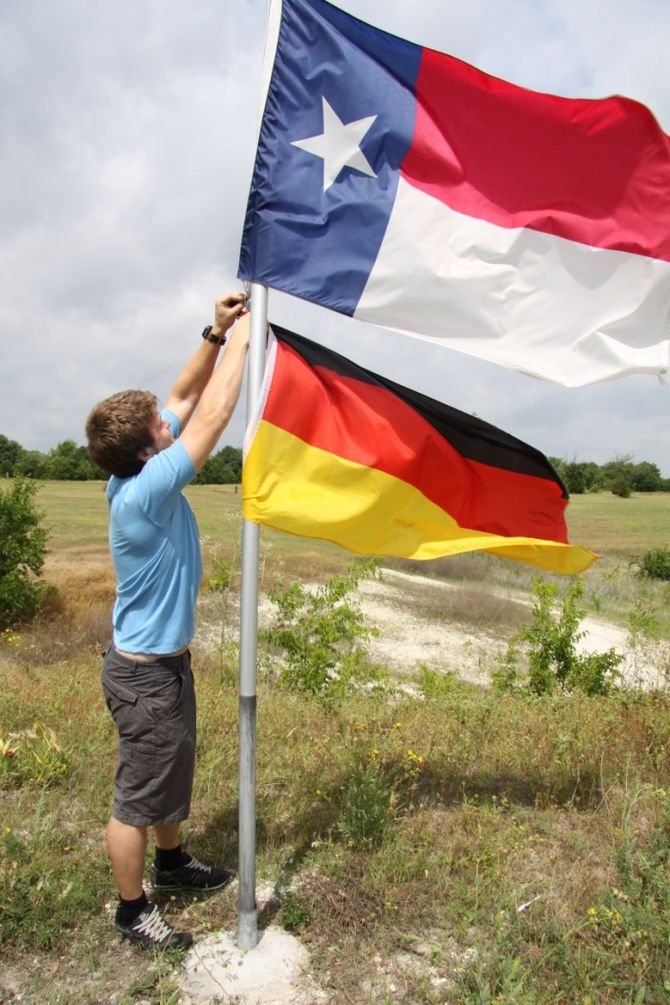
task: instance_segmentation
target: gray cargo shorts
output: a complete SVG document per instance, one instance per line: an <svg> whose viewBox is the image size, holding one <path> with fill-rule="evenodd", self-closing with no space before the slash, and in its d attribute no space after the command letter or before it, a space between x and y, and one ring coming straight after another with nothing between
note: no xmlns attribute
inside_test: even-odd
<svg viewBox="0 0 670 1005"><path fill-rule="evenodd" d="M119 743L112 817L133 827L177 823L186 819L189 815L195 760L196 705L189 650L178 656L158 659L150 664L129 661L110 646L104 658L102 676L103 693L119 733Z"/></svg>

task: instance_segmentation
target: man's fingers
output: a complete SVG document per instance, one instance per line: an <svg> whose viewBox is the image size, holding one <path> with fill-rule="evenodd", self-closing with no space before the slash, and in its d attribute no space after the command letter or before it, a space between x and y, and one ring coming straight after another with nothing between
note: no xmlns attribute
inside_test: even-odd
<svg viewBox="0 0 670 1005"><path fill-rule="evenodd" d="M218 300L216 304L230 310L244 305L245 297L244 293L239 293L237 294L230 294Z"/></svg>

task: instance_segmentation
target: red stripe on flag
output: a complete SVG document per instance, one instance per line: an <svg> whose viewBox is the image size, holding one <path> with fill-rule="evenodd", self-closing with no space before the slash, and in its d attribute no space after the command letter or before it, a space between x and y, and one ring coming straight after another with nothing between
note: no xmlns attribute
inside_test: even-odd
<svg viewBox="0 0 670 1005"><path fill-rule="evenodd" d="M618 96L597 100L564 98L528 90L491 76L447 55L425 48L416 85L417 110L414 139L402 166L403 177L411 184L461 213L508 228L525 227L596 247L618 250L670 261L670 138L662 132L651 112L640 103Z"/></svg>
<svg viewBox="0 0 670 1005"><path fill-rule="evenodd" d="M535 537L566 543L567 534L563 516L566 504L559 485L549 480L521 474L464 458L435 428L400 398L382 387L349 378L321 366L311 367L298 353L279 341L274 375L262 418L309 444L353 462L385 472L407 482L450 515L461 527L509 536Z"/></svg>

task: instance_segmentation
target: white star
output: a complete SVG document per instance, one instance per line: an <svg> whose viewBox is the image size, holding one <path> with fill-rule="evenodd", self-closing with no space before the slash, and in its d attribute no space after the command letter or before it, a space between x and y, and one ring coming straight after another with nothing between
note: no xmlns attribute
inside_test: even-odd
<svg viewBox="0 0 670 1005"><path fill-rule="evenodd" d="M323 113L323 133L297 141L291 144L323 159L323 188L324 192L335 182L341 170L347 166L372 177L377 176L360 148L360 143L376 119L376 115L356 120L345 125L339 118L326 99L322 97Z"/></svg>

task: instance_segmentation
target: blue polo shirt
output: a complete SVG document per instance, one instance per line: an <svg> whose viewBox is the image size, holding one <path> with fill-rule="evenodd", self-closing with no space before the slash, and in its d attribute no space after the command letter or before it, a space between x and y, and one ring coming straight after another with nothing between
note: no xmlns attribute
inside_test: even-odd
<svg viewBox="0 0 670 1005"><path fill-rule="evenodd" d="M195 477L196 469L182 444L176 439L172 445L151 458L137 475L122 479L111 476L106 491L110 515L109 540L117 581L116 600L113 613L114 645L119 649L134 653L167 654L188 645L194 633L194 612L202 571L199 537L195 516L181 490ZM169 421L173 437L180 434L180 422L172 412L163 409L161 417Z"/></svg>

